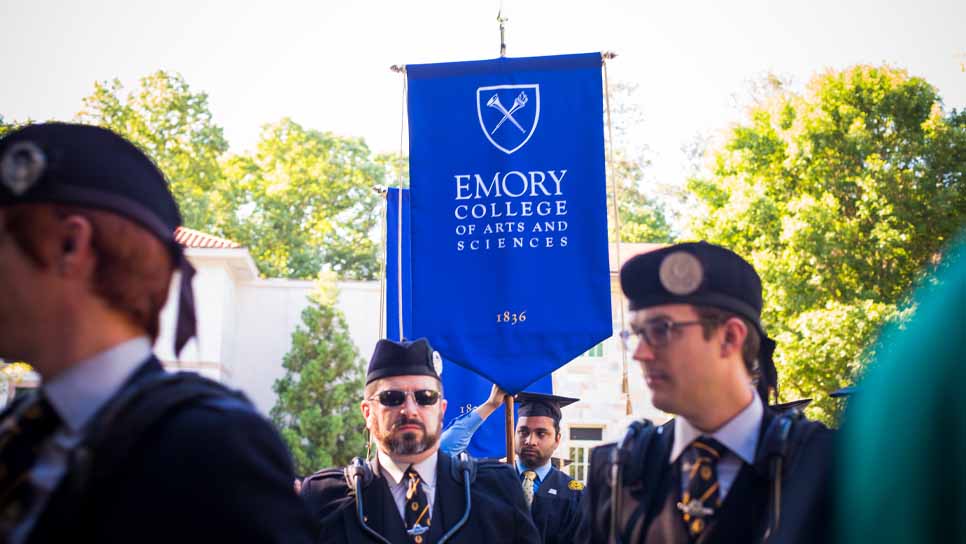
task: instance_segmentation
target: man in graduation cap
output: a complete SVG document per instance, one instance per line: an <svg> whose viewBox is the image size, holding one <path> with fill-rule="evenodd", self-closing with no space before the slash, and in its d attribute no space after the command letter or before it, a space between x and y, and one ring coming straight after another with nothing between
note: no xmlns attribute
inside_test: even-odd
<svg viewBox="0 0 966 544"><path fill-rule="evenodd" d="M827 542L825 531L832 525L829 488L833 433L819 423L803 420L797 411L780 412L765 404L778 387L771 355L774 347L761 324L762 294L760 278L751 265L729 249L701 242L679 244L633 257L621 269L621 285L631 307L630 330L622 333L628 349L641 364L655 407L678 416L661 427L645 424L632 426L621 443L594 449L585 500L588 521L579 540L594 542L704 543L759 542L771 536L770 542Z"/></svg>
<svg viewBox="0 0 966 544"><path fill-rule="evenodd" d="M560 443L561 435L560 428L561 408L578 401L578 399L538 393L520 392L515 399L518 404L514 446L517 470L526 501L530 507L531 515L544 543L572 543L582 520L582 511L579 506L583 485L552 465L553 455ZM462 451L471 440L473 434L493 411L493 406L502 402L504 393L494 384L490 397L481 407L485 407L478 417L470 418L467 424L458 421L443 433L443 442L449 444L450 454Z"/></svg>
<svg viewBox="0 0 966 544"><path fill-rule="evenodd" d="M581 524L582 514L579 504L584 485L551 465L551 459L560 443L561 435L560 428L561 408L577 401L578 399L546 394L522 392L517 395L518 417L515 432L516 463L525 497L531 508L531 514L544 543L569 543L574 541L578 529Z"/></svg>
<svg viewBox="0 0 966 544"><path fill-rule="evenodd" d="M378 341L369 364L364 397L359 406L378 449L374 462L356 460L348 467L323 470L307 478L301 486L302 496L322 524L322 539L326 542L391 542L434 543L447 536L452 543L539 543L539 535L530 518L519 481L511 467L501 463L447 455L439 452L439 439L446 403L436 365L442 361L424 338L410 342Z"/></svg>
<svg viewBox="0 0 966 544"><path fill-rule="evenodd" d="M173 237L181 216L161 172L139 149L111 131L91 126L54 123L27 126L6 134L0 144L0 358L31 363L44 380L38 392L17 399L0 416L0 542L311 542L317 534L313 520L291 488L293 472L288 451L270 424L239 394L191 373L167 374L151 351L174 271L181 271L176 352L194 335L195 323L191 281L193 270Z"/></svg>

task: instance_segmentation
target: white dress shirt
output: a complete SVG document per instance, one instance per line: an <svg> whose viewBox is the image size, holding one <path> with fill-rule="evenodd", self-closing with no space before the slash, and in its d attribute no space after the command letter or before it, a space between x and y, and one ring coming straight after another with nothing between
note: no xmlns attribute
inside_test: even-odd
<svg viewBox="0 0 966 544"><path fill-rule="evenodd" d="M377 454L379 472L384 476L392 494L398 511L405 525L405 515L406 493L408 489L405 474L409 466L396 464L389 456L380 449ZM432 517L435 496L438 456L438 450L429 457L420 462L413 465L414 470L419 474L421 486L427 498L427 506Z"/></svg>
<svg viewBox="0 0 966 544"><path fill-rule="evenodd" d="M44 393L63 423L41 447L36 463L29 473L29 481L36 494L25 517L12 531L11 544L19 544L25 541L51 496L66 473L70 452L79 445L93 417L151 355L151 343L147 337L139 337L122 343L75 364L42 386Z"/></svg>
<svg viewBox="0 0 966 544"><path fill-rule="evenodd" d="M762 402L757 393L753 391L752 400L745 408L710 436L727 447L728 451L717 461L717 469L720 499L724 500L742 466L742 462L749 464L753 463L758 443L764 410ZM674 436L669 462L673 464L685 452L693 441L701 436L709 436L693 426L682 416L675 419ZM687 489L691 467L689 462L682 462L681 492Z"/></svg>

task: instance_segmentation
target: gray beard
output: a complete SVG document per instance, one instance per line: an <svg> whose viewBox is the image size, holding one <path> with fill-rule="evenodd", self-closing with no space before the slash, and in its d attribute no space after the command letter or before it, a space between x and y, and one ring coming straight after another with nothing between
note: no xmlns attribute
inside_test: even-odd
<svg viewBox="0 0 966 544"><path fill-rule="evenodd" d="M383 447L392 454L401 456L416 455L424 452L435 445L439 441L440 433L432 434L424 430L422 439L418 439L416 433L408 432L399 433L397 432L391 432L381 440Z"/></svg>

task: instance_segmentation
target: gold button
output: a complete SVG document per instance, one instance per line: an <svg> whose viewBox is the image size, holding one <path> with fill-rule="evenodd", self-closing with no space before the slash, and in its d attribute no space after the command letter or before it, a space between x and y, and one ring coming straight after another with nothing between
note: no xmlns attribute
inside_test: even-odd
<svg viewBox="0 0 966 544"><path fill-rule="evenodd" d="M414 512L418 511L419 507L418 503L414 502L412 503L411 504L411 508Z"/></svg>
<svg viewBox="0 0 966 544"><path fill-rule="evenodd" d="M418 544L422 543L422 539L423 540L421 535L418 535L414 537L414 539L415 543Z"/></svg>
<svg viewBox="0 0 966 544"><path fill-rule="evenodd" d="M710 480L712 476L712 471L710 467L708 466L703 466L700 470L700 474L703 480Z"/></svg>
<svg viewBox="0 0 966 544"><path fill-rule="evenodd" d="M692 533L697 534L702 532L704 528L704 521L700 518L696 518L691 525L691 529Z"/></svg>

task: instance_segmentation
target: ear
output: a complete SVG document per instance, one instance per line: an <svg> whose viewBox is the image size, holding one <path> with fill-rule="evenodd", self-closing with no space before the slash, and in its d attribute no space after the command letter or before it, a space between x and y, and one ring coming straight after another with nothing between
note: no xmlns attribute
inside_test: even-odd
<svg viewBox="0 0 966 544"><path fill-rule="evenodd" d="M740 357L745 338L747 337L748 331L744 322L740 319L736 317L732 317L724 322L721 328L723 337L721 347L721 353L722 357L730 357L736 354Z"/></svg>
<svg viewBox="0 0 966 544"><path fill-rule="evenodd" d="M448 404L445 398L440 400L441 404L441 412L440 410L441 420L444 415Z"/></svg>
<svg viewBox="0 0 966 544"><path fill-rule="evenodd" d="M91 273L96 259L96 255L92 247L93 227L88 219L79 215L70 215L63 219L58 234L57 245L57 268L63 276L74 277Z"/></svg>
<svg viewBox="0 0 966 544"><path fill-rule="evenodd" d="M368 401L364 400L360 404L360 409L364 418L368 421L371 411L371 407Z"/></svg>

